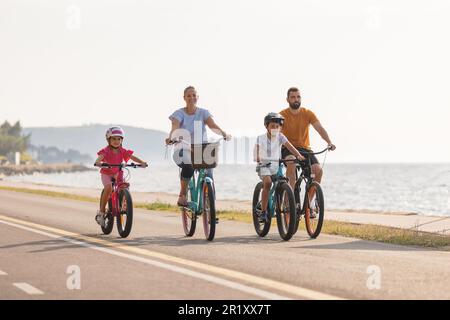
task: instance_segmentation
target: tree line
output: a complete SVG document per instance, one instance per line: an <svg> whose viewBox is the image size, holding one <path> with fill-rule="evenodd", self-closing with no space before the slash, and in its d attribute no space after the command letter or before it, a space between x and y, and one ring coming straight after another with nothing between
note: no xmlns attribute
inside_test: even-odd
<svg viewBox="0 0 450 320"><path fill-rule="evenodd" d="M6 120L0 127L0 156L7 156L8 154L17 152L24 153L29 146L30 140L30 135L23 135L21 125L19 120L13 126Z"/></svg>

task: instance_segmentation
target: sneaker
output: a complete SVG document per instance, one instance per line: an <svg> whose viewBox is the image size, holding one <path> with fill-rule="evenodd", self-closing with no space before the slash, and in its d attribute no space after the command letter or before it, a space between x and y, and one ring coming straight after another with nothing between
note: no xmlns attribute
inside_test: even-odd
<svg viewBox="0 0 450 320"><path fill-rule="evenodd" d="M260 213L259 216L259 222L264 222L268 221L268 213L265 211L264 211Z"/></svg>
<svg viewBox="0 0 450 320"><path fill-rule="evenodd" d="M100 226L105 227L105 220L104 213L103 213L99 211L98 211L96 216L95 217L96 222L97 222Z"/></svg>

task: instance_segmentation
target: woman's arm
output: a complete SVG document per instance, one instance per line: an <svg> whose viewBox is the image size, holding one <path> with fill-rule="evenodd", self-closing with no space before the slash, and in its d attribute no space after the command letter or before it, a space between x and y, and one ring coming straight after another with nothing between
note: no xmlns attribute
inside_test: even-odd
<svg viewBox="0 0 450 320"><path fill-rule="evenodd" d="M180 128L180 121L177 120L172 118L171 121L171 130L169 134L169 137L165 139L166 144L170 144L170 143L172 139L172 135L174 131Z"/></svg>
<svg viewBox="0 0 450 320"><path fill-rule="evenodd" d="M210 116L205 122L208 127L215 133L219 132L219 134L223 136L225 140L230 140L231 138L231 136L229 135L217 125L212 117Z"/></svg>

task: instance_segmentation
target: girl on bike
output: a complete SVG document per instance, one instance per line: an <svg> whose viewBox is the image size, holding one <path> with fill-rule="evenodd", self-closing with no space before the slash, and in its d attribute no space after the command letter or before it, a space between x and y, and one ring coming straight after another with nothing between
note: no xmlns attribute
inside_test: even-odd
<svg viewBox="0 0 450 320"><path fill-rule="evenodd" d="M280 131L284 121L284 117L277 113L271 112L264 117L264 122L267 132L264 134L257 137L255 148L255 160L258 164L257 169L258 174L263 183L263 190L261 196L261 213L260 220L265 221L268 217L267 210L268 204L269 192L272 185L272 176L277 174L281 157L281 147L283 146L289 150L298 160L305 160L305 158L300 154Z"/></svg>
<svg viewBox="0 0 450 320"><path fill-rule="evenodd" d="M176 164L181 168L180 183L180 191L177 205L184 207L188 205L186 196L188 184L194 174L194 170L191 159L191 153L189 149L191 143L196 144L207 143L207 138L206 125L214 132L223 136L226 141L232 138L217 125L209 111L205 109L197 107L197 102L199 97L197 91L194 87L190 86L184 90L184 98L186 106L177 110L169 116L172 126L169 136L166 140L166 144L170 144L181 137L184 143L178 143L175 147L173 158ZM208 176L212 177L212 169L208 169Z"/></svg>
<svg viewBox="0 0 450 320"><path fill-rule="evenodd" d="M128 150L122 147L122 143L125 135L124 130L120 127L116 126L109 128L106 132L106 138L108 145L97 153L98 157L94 164L97 166L101 166L102 162L116 165L128 162L130 159L142 165L147 166L146 162L133 155L133 150ZM120 168L105 168L100 169L101 179L104 187L99 210L96 215L95 219L99 225L104 226L105 222L105 217L106 205L112 190L112 183L111 179L114 177L119 185L123 180L123 172L118 170Z"/></svg>

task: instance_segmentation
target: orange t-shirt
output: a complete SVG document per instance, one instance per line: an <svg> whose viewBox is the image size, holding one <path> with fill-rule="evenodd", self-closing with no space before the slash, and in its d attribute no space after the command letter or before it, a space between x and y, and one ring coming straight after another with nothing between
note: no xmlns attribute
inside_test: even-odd
<svg viewBox="0 0 450 320"><path fill-rule="evenodd" d="M318 121L316 115L310 110L304 108L300 108L300 112L294 115L290 111L288 107L279 113L285 118L281 133L282 132L284 134L292 145L297 148L303 148L310 149L309 130L309 125L314 123Z"/></svg>

